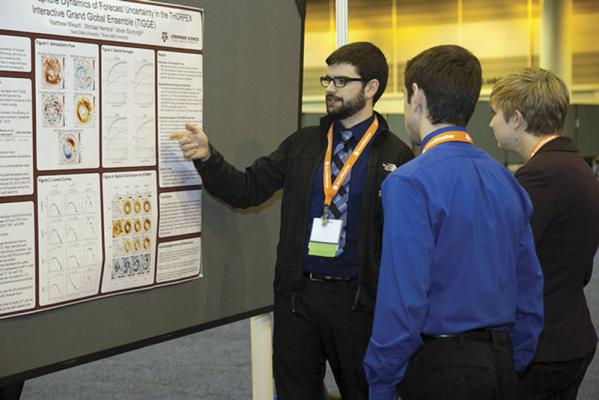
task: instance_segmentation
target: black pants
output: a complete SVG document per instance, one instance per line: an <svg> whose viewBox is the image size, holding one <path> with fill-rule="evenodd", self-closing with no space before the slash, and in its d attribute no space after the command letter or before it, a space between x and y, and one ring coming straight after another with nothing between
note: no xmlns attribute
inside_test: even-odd
<svg viewBox="0 0 599 400"><path fill-rule="evenodd" d="M410 360L403 382L399 389L402 400L496 400L502 399L512 400L516 398L517 377L515 373L511 345L507 334L484 331L474 335L464 334L448 338L425 338L423 346Z"/></svg>
<svg viewBox="0 0 599 400"><path fill-rule="evenodd" d="M24 385L24 380L7 386L0 387L0 400L17 400L20 398L22 390Z"/></svg>
<svg viewBox="0 0 599 400"><path fill-rule="evenodd" d="M352 310L358 283L357 280L345 282L314 282L305 277L302 297L293 301L290 297L275 295L273 345L273 365L277 399L282 400L320 400L324 399L323 382L328 359L343 400L364 400L368 398L368 387L363 368L363 359L371 333L372 323L372 314Z"/></svg>
<svg viewBox="0 0 599 400"><path fill-rule="evenodd" d="M572 400L576 399L579 387L582 382L584 375L594 356L595 349L584 357L572 360L557 362L553 362L533 363L528 372L521 380L519 386L519 398L524 400Z"/></svg>

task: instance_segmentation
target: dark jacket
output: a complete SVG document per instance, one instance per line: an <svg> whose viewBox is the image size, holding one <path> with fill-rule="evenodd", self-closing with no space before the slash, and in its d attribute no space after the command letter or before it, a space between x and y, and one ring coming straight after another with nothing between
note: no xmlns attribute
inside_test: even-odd
<svg viewBox="0 0 599 400"><path fill-rule="evenodd" d="M319 126L304 127L287 137L273 153L257 160L242 173L230 164L213 147L211 157L205 162L196 161L195 165L202 177L203 187L211 194L236 208L245 208L261 204L282 188L281 222L274 281L274 292L288 296L302 297L303 267L311 190L315 172L323 159L327 143L326 133L333 119L323 117ZM359 234L358 247L359 288L356 294L354 307L371 312L374 308L381 250L382 210L380 185L389 172L382 164L389 163L398 166L413 158L412 151L397 137L391 133L385 120L378 114L380 131L374 139L369 153L367 177L358 229Z"/></svg>
<svg viewBox="0 0 599 400"><path fill-rule="evenodd" d="M593 266L593 258L599 243L599 183L573 143L569 138L561 137L546 144L516 173L516 177L529 194L534 207L532 225L537 253L544 275L544 300L545 320L544 329L540 336L535 361L540 362L562 361L583 357L595 347L597 338L590 316L583 289L590 280Z"/></svg>

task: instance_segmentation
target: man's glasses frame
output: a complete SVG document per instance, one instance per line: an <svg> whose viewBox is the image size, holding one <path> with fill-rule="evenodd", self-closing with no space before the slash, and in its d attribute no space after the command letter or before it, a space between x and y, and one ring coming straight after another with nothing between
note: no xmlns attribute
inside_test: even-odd
<svg viewBox="0 0 599 400"><path fill-rule="evenodd" d="M367 79L359 78L354 78L341 76L333 77L325 76L320 77L320 82L322 87L327 88L332 81L336 88L341 88L345 87L349 83L355 81L365 82L369 81Z"/></svg>

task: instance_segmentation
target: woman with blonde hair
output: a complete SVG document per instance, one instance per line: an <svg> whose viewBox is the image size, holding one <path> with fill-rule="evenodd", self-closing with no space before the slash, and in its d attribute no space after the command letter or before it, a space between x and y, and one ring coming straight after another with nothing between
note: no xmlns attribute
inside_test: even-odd
<svg viewBox="0 0 599 400"><path fill-rule="evenodd" d="M514 175L529 194L534 207L532 225L537 253L544 275L544 329L540 336L536 354L530 369L520 378L519 395L520 399L575 399L586 370L594 355L597 341L597 336L591 320L583 289L590 280L593 266L593 259L599 243L599 183L571 139L561 135L565 120L569 101L568 88L558 77L549 71L538 68L529 68L504 77L494 85L490 99L493 116L490 123L499 147L520 154L526 163Z"/></svg>

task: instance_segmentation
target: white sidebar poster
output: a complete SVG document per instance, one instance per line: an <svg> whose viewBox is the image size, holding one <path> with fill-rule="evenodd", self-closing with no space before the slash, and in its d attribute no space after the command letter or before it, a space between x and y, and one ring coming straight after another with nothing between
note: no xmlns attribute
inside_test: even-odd
<svg viewBox="0 0 599 400"><path fill-rule="evenodd" d="M190 276L194 276L201 272L200 259L198 256L201 251L201 242L200 238L193 238L186 240L163 243L159 244L158 253L159 266L157 273L157 282L165 282L183 278Z"/></svg>
<svg viewBox="0 0 599 400"><path fill-rule="evenodd" d="M25 72L31 72L31 55L30 57L31 40L26 37L0 35L0 70L6 71Z"/></svg>
<svg viewBox="0 0 599 400"><path fill-rule="evenodd" d="M7 313L30 309L35 306L35 265L34 246L35 242L33 216L34 211L32 202L23 202L21 203L6 203L0 204L0 313Z"/></svg>
<svg viewBox="0 0 599 400"><path fill-rule="evenodd" d="M33 154L32 149L33 137L32 132L31 81L27 79L11 78L0 78L0 196L29 195L33 193Z"/></svg>
<svg viewBox="0 0 599 400"><path fill-rule="evenodd" d="M161 193L160 198L160 227L158 235L162 238L178 235L192 235L201 233L201 194L201 190L189 191L184 191ZM200 259L197 255L201 253L201 241L198 237L185 240L159 244L158 252L157 282L163 282L201 274Z"/></svg>
<svg viewBox="0 0 599 400"><path fill-rule="evenodd" d="M184 123L190 123L202 128L202 55L184 54L160 51L158 55L158 99L159 121L160 155L160 187L168 187L200 184L201 180L192 162L184 160L177 141L170 140L170 132L182 130Z"/></svg>
<svg viewBox="0 0 599 400"><path fill-rule="evenodd" d="M201 180L192 163L184 160L175 141L169 139L171 132L182 130L187 122L201 127L203 118L203 9L149 2L109 0L97 1L56 1L20 0L11 3L9 11L0 14L0 318L36 312L127 292L152 289L201 277L202 195Z"/></svg>
<svg viewBox="0 0 599 400"><path fill-rule="evenodd" d="M159 235L161 238L178 235L192 234L201 232L201 210L202 202L200 190L190 191L185 191L162 193L160 196L160 218L161 218Z"/></svg>

